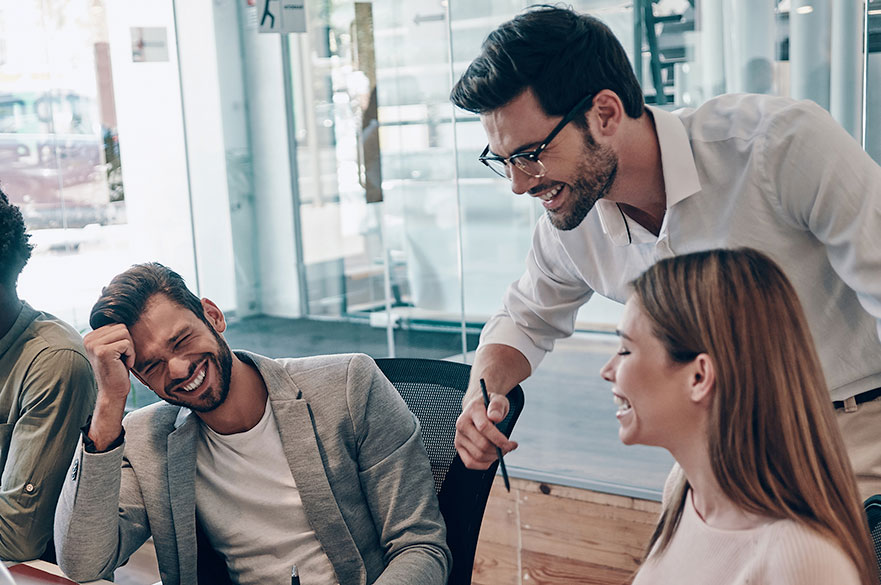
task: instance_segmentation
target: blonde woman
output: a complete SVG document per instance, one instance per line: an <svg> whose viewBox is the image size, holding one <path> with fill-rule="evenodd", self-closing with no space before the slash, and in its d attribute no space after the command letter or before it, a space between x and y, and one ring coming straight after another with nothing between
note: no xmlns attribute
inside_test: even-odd
<svg viewBox="0 0 881 585"><path fill-rule="evenodd" d="M678 461L665 486L663 513L648 548L647 556L633 584L878 585L874 553L870 544L856 485L835 421L820 365L795 291L776 263L757 251L745 249L702 252L663 260L636 279L619 327L620 349L601 370L602 377L613 384L621 442L665 447Z"/></svg>

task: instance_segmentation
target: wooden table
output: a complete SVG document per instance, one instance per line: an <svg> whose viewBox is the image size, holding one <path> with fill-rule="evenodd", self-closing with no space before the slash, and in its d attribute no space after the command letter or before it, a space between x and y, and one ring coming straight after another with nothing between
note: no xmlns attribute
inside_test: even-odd
<svg viewBox="0 0 881 585"><path fill-rule="evenodd" d="M57 565L41 560L19 563L43 571L42 575L25 575L14 574L16 585L37 585L67 583L74 583L64 577L64 580L57 578L65 576ZM92 584L102 584L113 585L111 581L104 580L88 582Z"/></svg>

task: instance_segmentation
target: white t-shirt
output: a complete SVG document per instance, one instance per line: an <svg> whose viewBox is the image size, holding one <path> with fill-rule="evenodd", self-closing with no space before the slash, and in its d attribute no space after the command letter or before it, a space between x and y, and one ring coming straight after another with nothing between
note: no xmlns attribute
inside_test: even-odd
<svg viewBox="0 0 881 585"><path fill-rule="evenodd" d="M712 527L705 523L694 508L691 490L689 491L679 525L667 549L660 555L650 555L637 574L632 585L829 585L862 585L855 565L836 544L807 527L790 520L772 520L756 528L741 530L725 530Z"/></svg>
<svg viewBox="0 0 881 585"><path fill-rule="evenodd" d="M231 578L240 585L290 585L292 565L297 564L302 585L331 585L337 583L336 575L307 518L285 454L268 399L264 414L256 426L247 431L230 435L220 435L202 423L197 447L195 493L197 517L215 550L226 559Z"/></svg>

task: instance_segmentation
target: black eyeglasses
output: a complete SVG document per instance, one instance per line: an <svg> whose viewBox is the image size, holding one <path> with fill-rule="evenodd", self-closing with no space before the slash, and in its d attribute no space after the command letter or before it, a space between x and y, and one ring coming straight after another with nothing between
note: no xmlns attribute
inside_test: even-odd
<svg viewBox="0 0 881 585"><path fill-rule="evenodd" d="M489 154L488 144L479 158L480 162L502 177L512 180L510 165L516 166L519 170L532 177L541 178L548 172L539 157L542 153L561 130L587 107L591 104L594 94L589 94L575 105L572 109L560 122L537 148L533 150L514 154L507 158Z"/></svg>

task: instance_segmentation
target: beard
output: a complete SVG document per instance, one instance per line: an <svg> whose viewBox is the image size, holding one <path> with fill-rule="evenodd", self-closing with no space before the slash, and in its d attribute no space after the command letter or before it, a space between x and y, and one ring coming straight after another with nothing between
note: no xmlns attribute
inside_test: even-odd
<svg viewBox="0 0 881 585"><path fill-rule="evenodd" d="M613 184L616 176L618 164L618 157L611 147L597 144L590 133L589 129L584 128L584 159L576 169L577 177L570 187L571 201L570 210L547 211L548 218L554 227L563 231L568 231L578 227L598 201L607 195Z"/></svg>
<svg viewBox="0 0 881 585"><path fill-rule="evenodd" d="M229 393L231 380L232 354L226 342L213 328L208 326L215 338L218 348L216 352L203 354L201 358L207 358L209 362L213 363L219 374L218 388L212 387L205 391L198 400L189 400L185 397L177 397L171 394L171 390L193 375L198 364L202 363L203 359L197 360L190 368L187 377L182 380L173 381L167 385L163 399L170 404L188 408L195 412L205 413L212 411L224 403Z"/></svg>

